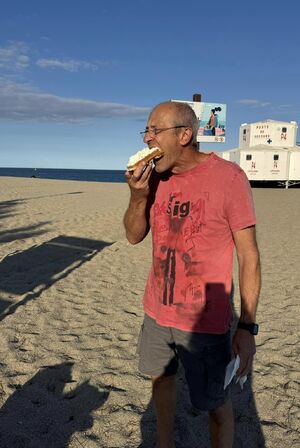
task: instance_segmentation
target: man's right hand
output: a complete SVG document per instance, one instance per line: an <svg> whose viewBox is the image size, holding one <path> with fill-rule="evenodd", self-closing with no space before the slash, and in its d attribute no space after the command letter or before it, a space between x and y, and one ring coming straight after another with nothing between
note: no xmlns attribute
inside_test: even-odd
<svg viewBox="0 0 300 448"><path fill-rule="evenodd" d="M149 192L150 192L149 182L153 166L149 165L147 167L145 162L141 162L133 172L127 172L125 173L129 187L130 187L131 195L128 208L124 217L124 224L128 241L132 244L136 244L143 240L149 231L149 225L146 210Z"/></svg>
<svg viewBox="0 0 300 448"><path fill-rule="evenodd" d="M146 199L149 194L149 182L152 171L152 164L148 164L147 166L145 162L140 162L137 168L132 172L126 171L125 175L129 186L131 191L131 198L134 200Z"/></svg>

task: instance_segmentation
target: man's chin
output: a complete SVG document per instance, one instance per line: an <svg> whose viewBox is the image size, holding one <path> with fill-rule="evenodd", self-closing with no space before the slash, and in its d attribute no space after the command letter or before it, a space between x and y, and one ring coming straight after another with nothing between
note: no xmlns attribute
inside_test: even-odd
<svg viewBox="0 0 300 448"><path fill-rule="evenodd" d="M157 173L161 173L167 170L165 169L167 168L163 168L163 165L161 163L162 160L160 159L158 159L154 161L154 168Z"/></svg>
<svg viewBox="0 0 300 448"><path fill-rule="evenodd" d="M154 168L157 173L164 173L162 172L167 171L159 166L154 165L156 166Z"/></svg>

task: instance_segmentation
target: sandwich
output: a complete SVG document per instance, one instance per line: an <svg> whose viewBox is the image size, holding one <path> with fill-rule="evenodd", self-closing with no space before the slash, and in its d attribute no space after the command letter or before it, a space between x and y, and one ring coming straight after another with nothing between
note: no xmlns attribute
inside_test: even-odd
<svg viewBox="0 0 300 448"><path fill-rule="evenodd" d="M142 161L146 162L148 164L153 160L159 158L163 156L163 152L157 147L149 148L147 147L139 151L130 157L127 166L127 170L129 171L133 171L137 168L138 164Z"/></svg>

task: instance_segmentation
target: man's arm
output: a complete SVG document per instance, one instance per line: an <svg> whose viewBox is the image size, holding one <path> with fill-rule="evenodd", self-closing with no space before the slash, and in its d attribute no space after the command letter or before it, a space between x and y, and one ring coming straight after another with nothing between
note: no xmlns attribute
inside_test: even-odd
<svg viewBox="0 0 300 448"><path fill-rule="evenodd" d="M240 321L246 323L254 323L255 321L261 282L259 253L256 240L255 227L253 226L233 233L234 240L237 254L239 271L239 281L241 300L241 308ZM238 372L239 375L244 375L250 372L252 365L253 357L255 353L255 343L254 336L246 330L241 329L237 329L233 339L233 351L240 356L241 363Z"/></svg>
<svg viewBox="0 0 300 448"><path fill-rule="evenodd" d="M130 202L124 216L124 225L126 232L126 239L132 244L136 244L143 240L149 231L149 224L147 214L147 206L149 191L149 182L152 170L151 166L149 165L145 167L145 163L141 163L134 172L125 172L130 190Z"/></svg>

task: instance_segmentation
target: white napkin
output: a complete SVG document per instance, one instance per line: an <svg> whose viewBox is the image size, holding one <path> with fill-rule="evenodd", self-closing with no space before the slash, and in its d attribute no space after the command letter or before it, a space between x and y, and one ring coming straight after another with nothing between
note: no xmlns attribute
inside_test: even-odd
<svg viewBox="0 0 300 448"><path fill-rule="evenodd" d="M226 368L224 384L224 391L226 388L231 382L236 374L237 371L240 365L240 358L238 354L235 359L234 357L229 363ZM237 377L235 383L239 383L242 390L247 379L247 375L241 377L239 376Z"/></svg>

